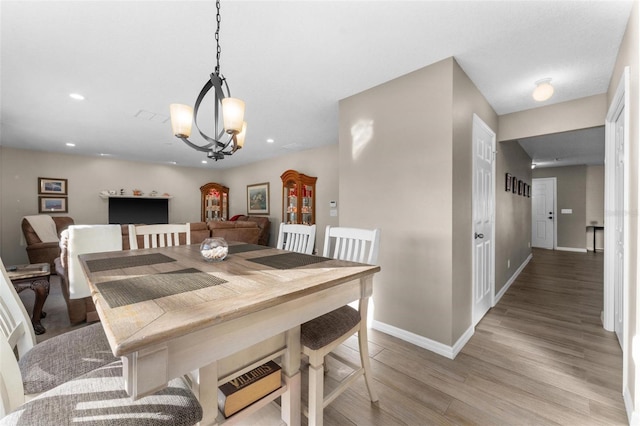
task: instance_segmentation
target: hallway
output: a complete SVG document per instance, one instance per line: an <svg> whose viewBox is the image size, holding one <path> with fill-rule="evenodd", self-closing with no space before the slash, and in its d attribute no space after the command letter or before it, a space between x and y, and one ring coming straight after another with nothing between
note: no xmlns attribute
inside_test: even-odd
<svg viewBox="0 0 640 426"><path fill-rule="evenodd" d="M379 409L373 409L366 399L366 391L363 382L356 385L357 395L340 398L325 410L327 424L406 424L551 425L628 425L622 397L622 353L614 334L603 330L600 320L603 294L602 274L603 254L566 252L534 249L533 258L501 300L480 322L473 337L453 361L374 330L370 333L372 364L380 395ZM355 347L355 340L348 344Z"/></svg>

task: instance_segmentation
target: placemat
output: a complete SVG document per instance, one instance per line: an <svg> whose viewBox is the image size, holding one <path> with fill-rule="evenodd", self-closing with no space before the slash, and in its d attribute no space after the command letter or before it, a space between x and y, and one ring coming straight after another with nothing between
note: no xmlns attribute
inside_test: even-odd
<svg viewBox="0 0 640 426"><path fill-rule="evenodd" d="M125 256L121 257L90 260L86 261L87 266L91 272L98 272L108 270L150 265L162 263L167 263L177 261L174 259L161 253L154 253L156 254L151 254L132 256Z"/></svg>
<svg viewBox="0 0 640 426"><path fill-rule="evenodd" d="M98 289L110 307L114 308L186 292L219 285L228 282L223 279L200 271L194 268L190 268L171 272L130 278L97 284Z"/></svg>
<svg viewBox="0 0 640 426"><path fill-rule="evenodd" d="M239 245L230 245L228 248L228 254L234 254L246 252L259 250L270 249L271 247L261 245L251 244L241 244Z"/></svg>
<svg viewBox="0 0 640 426"><path fill-rule="evenodd" d="M262 257L250 259L247 260L278 269L290 269L303 266L307 266L313 264L326 261L331 259L323 257L304 254L300 253L290 252L291 253L286 253Z"/></svg>

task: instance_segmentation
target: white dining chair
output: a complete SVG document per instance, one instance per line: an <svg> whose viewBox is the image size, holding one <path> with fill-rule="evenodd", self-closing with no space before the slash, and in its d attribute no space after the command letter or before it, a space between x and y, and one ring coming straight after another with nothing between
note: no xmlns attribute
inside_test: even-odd
<svg viewBox="0 0 640 426"><path fill-rule="evenodd" d="M81 424L97 426L130 425L142 424L155 426L168 425L176 425L187 426L197 424L202 418L202 407L183 378L171 380L167 387L153 394L134 401L126 394L122 369L122 361L118 360L90 371L79 377L71 379L41 394L37 398L26 401L19 367L12 348L4 335L0 335L0 422L0 426L17 425L62 425Z"/></svg>
<svg viewBox="0 0 640 426"><path fill-rule="evenodd" d="M309 358L309 377L308 408L305 412L309 420L309 425L322 425L323 409L329 404L360 376L364 375L371 402L379 401L373 385L368 349L367 320L369 297L360 297L357 309L347 305L301 325L301 338L302 352ZM323 256L338 259L370 264L376 264L380 238L380 229L373 230L326 226ZM324 389L325 356L330 356L351 367L354 371L342 380L338 386L325 397ZM358 334L360 365L355 364L331 352L356 332Z"/></svg>
<svg viewBox="0 0 640 426"><path fill-rule="evenodd" d="M191 238L190 223L184 224L165 224L143 225L129 225L129 239L130 249L133 250L140 248L138 242L138 236L143 236L143 248L169 247L180 245L180 235L184 233L184 240L186 245L191 245Z"/></svg>
<svg viewBox="0 0 640 426"><path fill-rule="evenodd" d="M287 224L280 223L278 238L276 248L306 254L312 254L314 248L316 232L316 225Z"/></svg>
<svg viewBox="0 0 640 426"><path fill-rule="evenodd" d="M116 360L112 353L101 323L97 323L55 336L37 344L32 324L22 302L10 281L4 265L0 258L0 334L6 339L12 350L17 351L21 379L20 387L29 399L62 383Z"/></svg>

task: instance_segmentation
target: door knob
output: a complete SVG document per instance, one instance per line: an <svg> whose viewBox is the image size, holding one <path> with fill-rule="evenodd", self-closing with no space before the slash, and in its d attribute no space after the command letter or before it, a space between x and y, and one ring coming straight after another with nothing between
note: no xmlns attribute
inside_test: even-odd
<svg viewBox="0 0 640 426"><path fill-rule="evenodd" d="M475 239L482 238L480 239L484 238L484 235L482 233L475 233L474 235L474 239Z"/></svg>

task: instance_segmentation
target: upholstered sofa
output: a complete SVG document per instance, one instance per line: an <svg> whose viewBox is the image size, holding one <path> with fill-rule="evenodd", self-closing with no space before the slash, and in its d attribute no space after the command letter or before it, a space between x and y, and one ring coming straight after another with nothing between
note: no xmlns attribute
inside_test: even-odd
<svg viewBox="0 0 640 426"><path fill-rule="evenodd" d="M198 222L190 223L192 244L199 244L207 237L222 237L229 241L237 241L254 244L259 244L264 231L255 221L226 221ZM60 239L59 248L60 257L55 260L55 269L61 280L62 293L65 299L71 324L77 324L83 322L93 322L99 319L91 296L79 299L71 299L69 290L68 267L68 234L63 232ZM121 225L122 243L123 250L130 250L128 225ZM268 229L270 225L267 217L267 222L260 222ZM138 246L143 246L142 237L139 237ZM268 232L265 240L268 241ZM185 240L180 242L184 244Z"/></svg>
<svg viewBox="0 0 640 426"><path fill-rule="evenodd" d="M250 216L240 215L235 218L235 222L253 222L257 225L260 230L260 232L257 244L262 245L268 246L270 237L271 225L269 217L263 216Z"/></svg>
<svg viewBox="0 0 640 426"><path fill-rule="evenodd" d="M29 261L29 263L49 263L52 273L55 269L54 261L60 254L60 248L58 242L42 242L27 219L23 219L21 225L22 231L27 245L26 249ZM69 226L74 224L74 220L70 217L64 216L51 216L56 226L58 236Z"/></svg>

